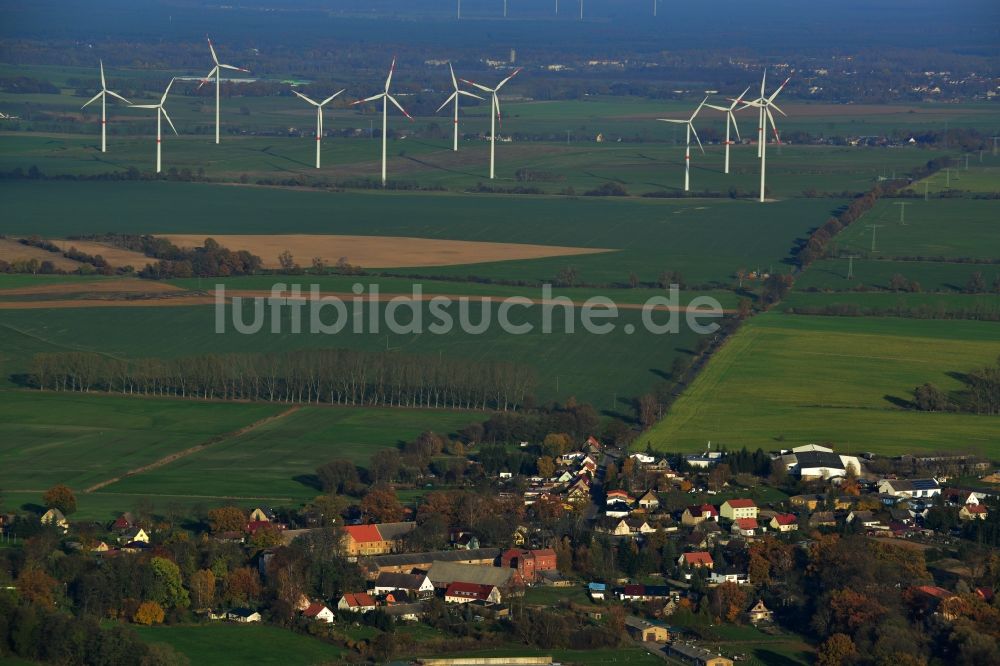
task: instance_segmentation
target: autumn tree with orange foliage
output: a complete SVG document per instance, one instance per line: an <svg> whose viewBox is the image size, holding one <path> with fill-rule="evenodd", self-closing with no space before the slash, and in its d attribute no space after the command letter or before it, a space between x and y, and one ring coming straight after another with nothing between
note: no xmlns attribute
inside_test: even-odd
<svg viewBox="0 0 1000 666"><path fill-rule="evenodd" d="M21 598L29 603L49 609L55 608L57 581L42 570L36 566L28 566L22 570L15 581L15 585Z"/></svg>
<svg viewBox="0 0 1000 666"><path fill-rule="evenodd" d="M165 617L164 609L157 602L151 601L146 601L141 603L133 615L132 620L134 623L148 626L162 623Z"/></svg>
<svg viewBox="0 0 1000 666"><path fill-rule="evenodd" d="M250 567L243 567L231 571L226 578L226 599L232 603L239 605L246 605L258 599L261 593L261 585L257 571Z"/></svg>
<svg viewBox="0 0 1000 666"><path fill-rule="evenodd" d="M741 585L729 581L715 587L709 592L710 608L713 616L730 623L738 623L749 602L749 592Z"/></svg>
<svg viewBox="0 0 1000 666"><path fill-rule="evenodd" d="M850 636L840 633L835 633L818 647L816 665L819 666L844 666L845 663L857 656L857 650Z"/></svg>
<svg viewBox="0 0 1000 666"><path fill-rule="evenodd" d="M394 489L386 485L376 485L364 497L361 502L361 510L368 518L378 522L398 522L402 520L404 514L404 510L397 497Z"/></svg>
<svg viewBox="0 0 1000 666"><path fill-rule="evenodd" d="M240 508L233 506L227 506L208 510L208 518L210 529L214 533L241 531L244 529L247 523L247 514Z"/></svg>

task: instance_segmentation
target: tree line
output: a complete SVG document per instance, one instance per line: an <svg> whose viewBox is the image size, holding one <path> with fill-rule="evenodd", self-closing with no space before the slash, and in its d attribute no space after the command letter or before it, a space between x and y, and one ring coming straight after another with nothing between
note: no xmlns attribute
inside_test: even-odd
<svg viewBox="0 0 1000 666"><path fill-rule="evenodd" d="M27 382L40 389L86 392L97 391L127 395L144 395L275 402L514 411L526 404L535 383L532 369L507 361L482 361L338 349L321 349L271 353L213 354L165 359L158 358L120 359L89 352L38 353L31 362Z"/></svg>

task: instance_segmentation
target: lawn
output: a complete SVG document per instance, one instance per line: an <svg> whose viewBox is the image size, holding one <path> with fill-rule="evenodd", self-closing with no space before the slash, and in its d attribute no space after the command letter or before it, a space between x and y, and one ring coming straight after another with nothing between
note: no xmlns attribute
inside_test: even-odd
<svg viewBox="0 0 1000 666"><path fill-rule="evenodd" d="M929 381L948 391L962 386L952 375L991 363L996 359L997 324L969 321L934 321L875 318L814 317L767 314L753 319L718 353L662 421L640 438L636 446L673 450L697 450L711 443L769 449L794 444L829 441L842 450L897 454L910 451L971 450L995 456L1000 452L1000 422L995 418L959 414L914 412L896 405L912 398L913 387Z"/></svg>
<svg viewBox="0 0 1000 666"><path fill-rule="evenodd" d="M156 627L134 627L140 638L149 643L167 643L188 657L192 666L212 666L252 664L271 664L283 666L304 666L326 663L337 660L346 654L345 649L324 643L320 640L268 625L245 625L219 623L207 625Z"/></svg>
<svg viewBox="0 0 1000 666"><path fill-rule="evenodd" d="M461 657L506 657L529 656L552 656L553 661L570 666L594 666L608 664L632 664L640 666L661 666L664 662L658 657L649 653L644 648L627 645L619 648L604 648L588 650L574 650L562 649L544 650L523 646L512 645L508 647L472 651L462 653ZM447 654L438 656L445 658L456 656Z"/></svg>
<svg viewBox="0 0 1000 666"><path fill-rule="evenodd" d="M27 491L40 492L57 483L65 483L77 491L236 429L282 411L278 405L207 403L184 400L161 400L112 396L4 390L0 392L0 450L4 463L0 469L0 486L5 491Z"/></svg>
<svg viewBox="0 0 1000 666"><path fill-rule="evenodd" d="M222 496L268 496L308 500L320 492L314 472L317 467L335 458L345 457L362 466L366 466L374 452L413 440L423 430L432 430L448 435L464 426L484 419L484 414L438 410L374 409L340 407L306 407L295 413L265 425L247 434L221 442L176 462L123 480L104 489L108 493L141 493L149 495L195 495L209 492Z"/></svg>

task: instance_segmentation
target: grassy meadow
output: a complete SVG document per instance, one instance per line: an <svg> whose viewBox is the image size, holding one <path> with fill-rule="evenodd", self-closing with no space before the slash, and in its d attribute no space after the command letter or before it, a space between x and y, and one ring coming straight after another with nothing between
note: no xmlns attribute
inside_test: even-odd
<svg viewBox="0 0 1000 666"><path fill-rule="evenodd" d="M280 666L310 666L337 661L348 653L345 649L322 642L317 639L266 624L242 625L227 623L217 623L206 625L183 625L164 627L134 627L141 640L151 643L167 643L189 659L192 666L214 666L237 665L250 663Z"/></svg>
<svg viewBox="0 0 1000 666"><path fill-rule="evenodd" d="M898 402L911 400L913 387L929 381L948 391L962 386L952 375L991 363L996 360L996 324L966 321L931 321L884 318L813 317L766 314L753 319L725 345L672 408L666 418L641 437L637 445L642 448L648 443L661 450L698 450L708 442L765 449L828 440L841 450L897 454L910 451L968 450L995 456L1000 455L1000 423L995 418L958 414L914 412L900 407Z"/></svg>

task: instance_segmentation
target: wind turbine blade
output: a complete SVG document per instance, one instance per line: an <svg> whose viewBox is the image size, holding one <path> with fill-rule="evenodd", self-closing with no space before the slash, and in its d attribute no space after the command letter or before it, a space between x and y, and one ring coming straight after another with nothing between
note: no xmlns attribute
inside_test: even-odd
<svg viewBox="0 0 1000 666"><path fill-rule="evenodd" d="M766 72L766 67L765 69L762 78L760 95L761 99L764 99L765 95Z"/></svg>
<svg viewBox="0 0 1000 666"><path fill-rule="evenodd" d="M657 119L658 121L663 122L678 124L686 124L689 122L685 120L669 119Z"/></svg>
<svg viewBox="0 0 1000 666"><path fill-rule="evenodd" d="M732 110L730 110L729 113L730 120L732 121L734 130L735 130L738 140L741 141L740 133L738 128L738 124Z"/></svg>
<svg viewBox="0 0 1000 666"><path fill-rule="evenodd" d="M791 77L788 77L772 94L768 99L768 102L772 102L789 82Z"/></svg>
<svg viewBox="0 0 1000 666"><path fill-rule="evenodd" d="M775 104L770 102L767 106L776 110L782 115L787 117L787 114L782 110Z"/></svg>
<svg viewBox="0 0 1000 666"><path fill-rule="evenodd" d="M437 110L436 113L440 112L443 109L456 98L458 94L458 90L454 91L442 104Z"/></svg>
<svg viewBox="0 0 1000 666"><path fill-rule="evenodd" d="M201 89L201 87L207 83L209 83L212 77L215 76L218 71L219 67L216 66L202 79L196 89Z"/></svg>
<svg viewBox="0 0 1000 666"><path fill-rule="evenodd" d="M159 109L163 114L164 117L167 121L173 131L174 131L175 135L179 135L170 118L164 107L160 106Z"/></svg>
<svg viewBox="0 0 1000 666"><path fill-rule="evenodd" d="M104 89L98 93L81 107L81 109L85 108L87 106L97 100L102 97L101 96L105 94L105 93Z"/></svg>
<svg viewBox="0 0 1000 666"><path fill-rule="evenodd" d="M451 62L449 62L450 73L454 89L457 91L458 89L458 84L454 70Z"/></svg>
<svg viewBox="0 0 1000 666"><path fill-rule="evenodd" d="M218 65L219 63L217 56L210 38L207 37L208 45L210 49L211 56L215 65Z"/></svg>
<svg viewBox="0 0 1000 666"><path fill-rule="evenodd" d="M114 97L128 104L130 104L129 100L114 92L106 89L105 93Z"/></svg>
<svg viewBox="0 0 1000 666"><path fill-rule="evenodd" d="M691 130L694 135L703 154L705 153L704 149L701 143L700 139L694 126L691 123Z"/></svg>
<svg viewBox="0 0 1000 666"><path fill-rule="evenodd" d="M693 113L690 118L688 122L692 122L701 110L704 105L705 107L708 97L707 95Z"/></svg>
<svg viewBox="0 0 1000 666"><path fill-rule="evenodd" d="M504 79L496 86L495 90L498 91L508 82L516 76L521 72L523 68L517 68L511 75Z"/></svg>
<svg viewBox="0 0 1000 666"><path fill-rule="evenodd" d="M466 79L461 79L463 82L473 86L485 92L492 93L494 92L494 89L489 88L485 86Z"/></svg>
<svg viewBox="0 0 1000 666"><path fill-rule="evenodd" d="M390 87L391 81L394 71L396 63L396 58L394 55L391 65L388 76L386 80L385 87L385 92L388 92Z"/></svg>
<svg viewBox="0 0 1000 666"><path fill-rule="evenodd" d="M492 96L495 110L499 127L502 129L502 119L500 109L500 104L499 99L495 91Z"/></svg>
<svg viewBox="0 0 1000 666"><path fill-rule="evenodd" d="M719 111L727 112L729 111L729 107L722 107L715 105L709 104L705 104L706 107L709 108Z"/></svg>
<svg viewBox="0 0 1000 666"><path fill-rule="evenodd" d="M351 103L352 106L360 104L378 100L387 95L387 93L381 93L367 98L361 99Z"/></svg>
<svg viewBox="0 0 1000 666"><path fill-rule="evenodd" d="M323 102L319 103L321 107L324 106L331 101L344 92L347 89L343 89L326 98Z"/></svg>
<svg viewBox="0 0 1000 666"><path fill-rule="evenodd" d="M406 117L412 121L414 120L410 115L399 103L393 96L387 94L386 96Z"/></svg>
<svg viewBox="0 0 1000 666"><path fill-rule="evenodd" d="M485 98L470 92L462 90L456 90L457 94L466 96L483 101L485 101Z"/></svg>
<svg viewBox="0 0 1000 666"><path fill-rule="evenodd" d="M103 65L102 59L100 62L99 60L100 66L100 70L101 86L102 90L106 89L106 83Z"/></svg>
<svg viewBox="0 0 1000 666"><path fill-rule="evenodd" d="M781 144L780 136L775 123L774 118L769 108L766 108L766 112L769 120L777 143Z"/></svg>
<svg viewBox="0 0 1000 666"><path fill-rule="evenodd" d="M305 95L297 91L293 90L292 93L303 99L309 103L315 106L319 106L319 104Z"/></svg>
<svg viewBox="0 0 1000 666"><path fill-rule="evenodd" d="M161 105L153 104L130 104L130 108L151 109L159 109Z"/></svg>
<svg viewBox="0 0 1000 666"><path fill-rule="evenodd" d="M165 90L161 98L160 106L164 104L167 97L175 79L172 78Z"/></svg>
<svg viewBox="0 0 1000 666"><path fill-rule="evenodd" d="M743 92L740 96L735 99L731 99L732 103L730 110L733 110L738 104L742 103L743 98L749 91L751 86L748 86Z"/></svg>

